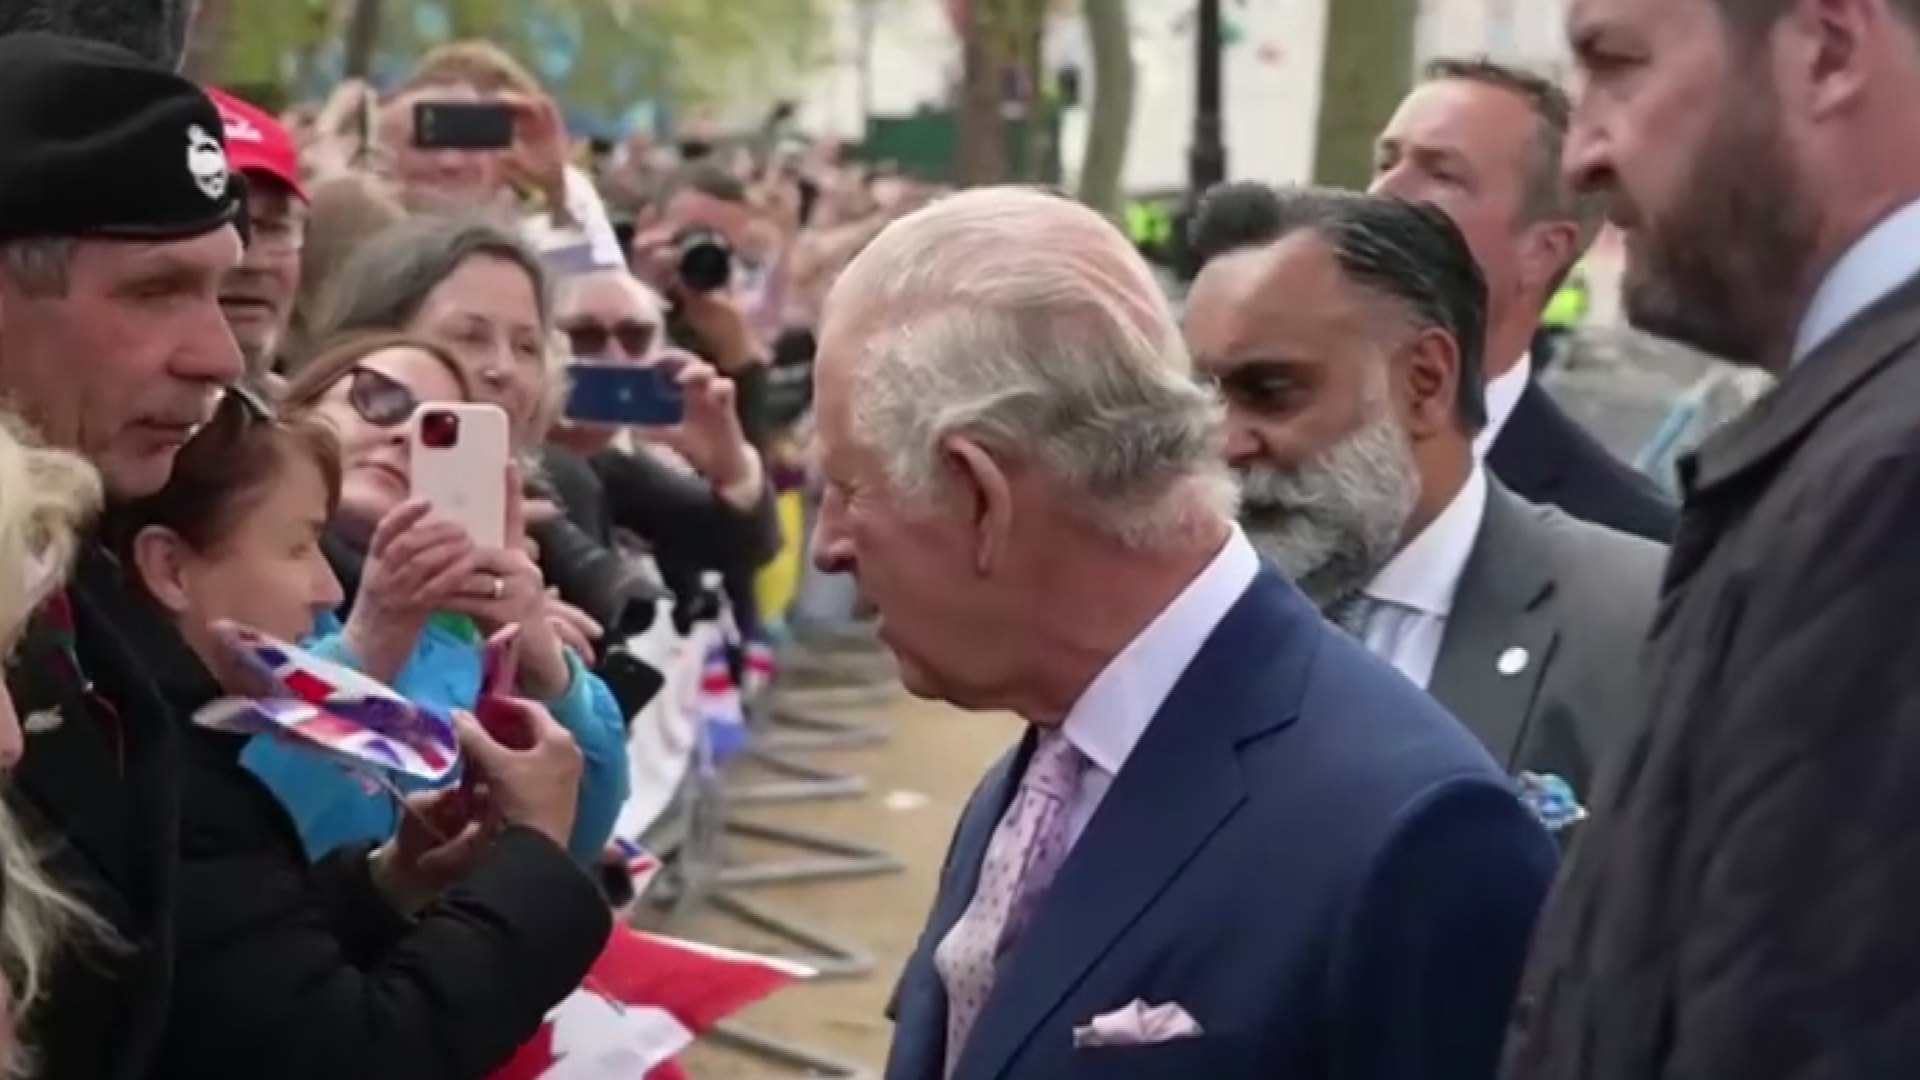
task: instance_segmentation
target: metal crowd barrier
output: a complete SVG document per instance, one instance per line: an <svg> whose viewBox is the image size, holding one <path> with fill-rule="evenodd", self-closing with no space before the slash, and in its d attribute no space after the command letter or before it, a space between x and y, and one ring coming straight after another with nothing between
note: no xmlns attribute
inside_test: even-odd
<svg viewBox="0 0 1920 1080"><path fill-rule="evenodd" d="M889 737L884 728L843 714L885 704L898 694L895 672L876 642L857 628L842 582L825 581L809 569L795 613L796 632L779 650L774 681L746 705L748 744L739 760L776 778L758 783L696 760L670 806L643 840L665 863L649 898L654 917L669 927L702 913L723 916L781 944L773 951L816 969L819 978L861 978L873 973L876 958L863 944L842 940L750 893L757 886L843 881L901 872L905 866L885 849L764 819L743 819L738 811L751 805L766 815L782 807L816 800L859 797L869 789L864 775L832 770L806 760L808 753L882 747ZM710 1040L789 1076L867 1080L873 1071L838 1056L728 1021L709 1032ZM784 849L793 855L748 861L737 858L735 840Z"/></svg>

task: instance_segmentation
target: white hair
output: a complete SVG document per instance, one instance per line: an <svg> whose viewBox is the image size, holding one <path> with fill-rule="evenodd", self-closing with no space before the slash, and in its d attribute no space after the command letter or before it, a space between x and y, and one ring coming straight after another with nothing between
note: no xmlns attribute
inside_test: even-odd
<svg viewBox="0 0 1920 1080"><path fill-rule="evenodd" d="M828 294L824 323L846 319L858 348L851 401L853 436L880 453L891 485L910 498L930 498L939 475L939 443L960 432L1001 454L1032 460L1073 493L1093 524L1130 546L1148 548L1179 542L1197 527L1232 518L1238 493L1222 458L1224 415L1216 395L1198 381L1163 292L1128 241L1104 219L1077 203L1033 189L1003 187L974 190L944 198L889 225L849 265Z"/></svg>
<svg viewBox="0 0 1920 1080"><path fill-rule="evenodd" d="M0 659L12 649L35 607L63 583L83 531L101 503L102 487L96 472L77 456L40 446L17 420L0 415ZM45 991L47 960L62 941L74 935L112 940L106 925L46 876L30 838L10 810L0 802L0 873L7 883L4 910L0 912L0 972L9 985L16 1021L38 1004Z"/></svg>

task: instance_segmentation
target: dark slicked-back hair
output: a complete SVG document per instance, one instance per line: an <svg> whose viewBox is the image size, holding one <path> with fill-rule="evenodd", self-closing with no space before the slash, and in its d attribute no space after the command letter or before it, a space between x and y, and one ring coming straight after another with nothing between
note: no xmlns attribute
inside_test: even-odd
<svg viewBox="0 0 1920 1080"><path fill-rule="evenodd" d="M1277 189L1257 183L1235 183L1214 188L1202 200L1190 229L1190 245L1199 266L1234 252L1267 246L1299 231L1310 231L1325 239L1344 275L1355 284L1397 304L1416 328L1442 330L1454 340L1460 360L1455 410L1459 424L1467 433L1477 433L1486 423L1483 351L1486 328L1487 291L1482 273L1462 233L1447 215L1431 205L1334 189L1299 187Z"/></svg>
<svg viewBox="0 0 1920 1080"><path fill-rule="evenodd" d="M183 61L195 0L0 0L0 36L23 32L38 31L103 42L123 47L168 70L178 70Z"/></svg>

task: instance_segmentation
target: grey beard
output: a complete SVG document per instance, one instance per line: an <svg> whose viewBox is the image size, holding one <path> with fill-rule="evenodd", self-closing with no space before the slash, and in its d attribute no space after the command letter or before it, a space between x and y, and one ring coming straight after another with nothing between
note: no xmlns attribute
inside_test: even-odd
<svg viewBox="0 0 1920 1080"><path fill-rule="evenodd" d="M1277 565L1322 611L1367 585L1396 554L1421 490L1411 447L1388 406L1376 409L1364 426L1302 467L1287 469L1262 464L1240 469L1242 492L1240 519L1257 551Z"/></svg>

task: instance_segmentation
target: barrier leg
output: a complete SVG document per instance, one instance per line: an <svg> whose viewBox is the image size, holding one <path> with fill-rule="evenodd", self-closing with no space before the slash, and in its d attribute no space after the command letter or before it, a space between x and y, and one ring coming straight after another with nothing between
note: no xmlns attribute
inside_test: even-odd
<svg viewBox="0 0 1920 1080"><path fill-rule="evenodd" d="M794 828L727 819L724 826L726 834L799 851L812 857L723 865L719 871L718 884L723 887L851 879L896 873L905 869L900 860L884 849Z"/></svg>
<svg viewBox="0 0 1920 1080"><path fill-rule="evenodd" d="M877 1074L873 1071L840 1058L801 1047L730 1022L723 1022L709 1030L706 1037L716 1043L743 1052L768 1063L791 1070L782 1077L804 1077L813 1080L872 1080Z"/></svg>
<svg viewBox="0 0 1920 1080"><path fill-rule="evenodd" d="M737 787L730 791L730 800L742 804L810 801L861 796L868 790L868 783L864 776L840 772L804 762L766 746L763 740L756 738L744 754L761 769L788 778Z"/></svg>

